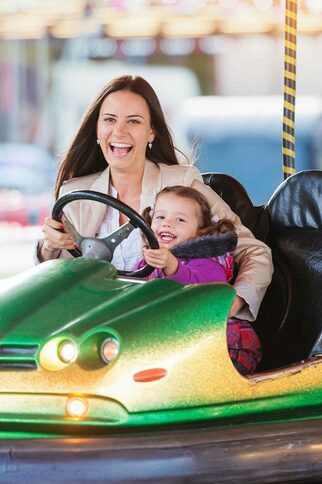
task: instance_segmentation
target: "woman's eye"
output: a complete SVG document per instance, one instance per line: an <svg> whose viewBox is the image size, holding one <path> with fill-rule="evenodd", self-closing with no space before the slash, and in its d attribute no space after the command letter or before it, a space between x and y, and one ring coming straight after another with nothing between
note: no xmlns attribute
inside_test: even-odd
<svg viewBox="0 0 322 484"><path fill-rule="evenodd" d="M115 119L110 117L102 119L104 120L104 122L112 123L115 122Z"/></svg>
<svg viewBox="0 0 322 484"><path fill-rule="evenodd" d="M129 119L129 123L134 124L140 124L139 120L135 119L131 119L130 121Z"/></svg>

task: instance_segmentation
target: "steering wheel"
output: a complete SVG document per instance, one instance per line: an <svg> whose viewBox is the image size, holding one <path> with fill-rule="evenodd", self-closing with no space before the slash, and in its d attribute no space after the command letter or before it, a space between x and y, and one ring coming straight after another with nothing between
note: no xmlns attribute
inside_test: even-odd
<svg viewBox="0 0 322 484"><path fill-rule="evenodd" d="M98 258L111 262L115 248L136 228L140 228L147 240L150 247L154 249L159 249L159 244L150 226L140 215L127 205L111 196L96 191L84 190L75 190L62 195L55 203L52 210L52 218L61 223L63 212L63 208L72 201L79 200L89 200L99 202L112 207L119 211L128 217L129 221L104 238L88 237L84 237L80 235L71 222L67 219L63 222L72 235L79 248L80 249L67 250L75 257L83 256L89 258ZM152 273L154 268L147 264L141 268L133 271L128 271L116 270L120 276L145 277Z"/></svg>

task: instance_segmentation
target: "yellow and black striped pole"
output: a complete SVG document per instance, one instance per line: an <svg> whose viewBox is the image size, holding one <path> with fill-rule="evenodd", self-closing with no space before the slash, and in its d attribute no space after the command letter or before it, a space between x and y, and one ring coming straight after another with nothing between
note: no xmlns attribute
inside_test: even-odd
<svg viewBox="0 0 322 484"><path fill-rule="evenodd" d="M296 52L297 30L297 14L298 0L286 0L285 21L285 36L284 59L284 95L283 118L283 171L284 179L295 173L295 112L296 90Z"/></svg>

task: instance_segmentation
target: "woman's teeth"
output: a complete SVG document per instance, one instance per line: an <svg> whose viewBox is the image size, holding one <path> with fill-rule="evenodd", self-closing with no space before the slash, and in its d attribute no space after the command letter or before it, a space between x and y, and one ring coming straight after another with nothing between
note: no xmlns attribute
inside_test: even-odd
<svg viewBox="0 0 322 484"><path fill-rule="evenodd" d="M122 155L126 154L132 149L132 145L127 143L117 143L113 142L115 143L110 143L109 145L114 154Z"/></svg>

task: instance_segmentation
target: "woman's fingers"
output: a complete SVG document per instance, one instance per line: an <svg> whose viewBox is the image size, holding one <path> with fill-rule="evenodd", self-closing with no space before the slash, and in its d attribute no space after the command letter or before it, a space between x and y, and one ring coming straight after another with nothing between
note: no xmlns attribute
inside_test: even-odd
<svg viewBox="0 0 322 484"><path fill-rule="evenodd" d="M47 226L56 229L64 229L64 227L63 223L59 222L58 222L52 218L48 217L46 217L44 227Z"/></svg>
<svg viewBox="0 0 322 484"><path fill-rule="evenodd" d="M52 219L49 217L45 219L45 223L42 228L43 235L45 248L48 250L63 249L69 249L69 250L73 249L77 246L74 241L72 237L69 233L62 232L58 229L63 229L63 224Z"/></svg>

